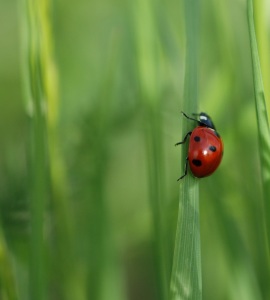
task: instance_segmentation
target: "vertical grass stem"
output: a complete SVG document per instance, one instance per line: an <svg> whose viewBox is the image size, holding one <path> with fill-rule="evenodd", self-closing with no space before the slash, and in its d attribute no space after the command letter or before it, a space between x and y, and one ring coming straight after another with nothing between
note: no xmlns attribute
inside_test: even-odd
<svg viewBox="0 0 270 300"><path fill-rule="evenodd" d="M170 289L170 300L180 299L187 300L200 300L202 296L201 275L201 261L200 238L199 211L199 191L198 180L189 175L180 182L179 205L173 264ZM186 42L186 57L185 72L184 95L183 111L187 113L197 112L197 77L198 35L199 0L184 0L185 10ZM181 132L183 137L194 125L182 119L182 128ZM181 170L184 170L184 168L187 152L187 144L182 150L182 165Z"/></svg>

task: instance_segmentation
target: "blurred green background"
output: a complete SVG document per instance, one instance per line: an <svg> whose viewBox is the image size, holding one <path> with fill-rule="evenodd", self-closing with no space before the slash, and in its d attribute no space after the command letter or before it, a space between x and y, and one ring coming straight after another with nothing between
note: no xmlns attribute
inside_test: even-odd
<svg viewBox="0 0 270 300"><path fill-rule="evenodd" d="M183 1L129 1L117 0L90 1L82 0L77 2L58 0L51 3L51 30L54 41L54 58L58 68L60 98L56 131L58 158L52 161L51 169L56 168L56 175L50 184L60 192L62 201L56 205L51 196L47 197L44 215L46 299L69 299L73 299L122 299L139 300L161 299L159 278L163 271L158 267L154 225L155 201L162 199L166 231L167 267L170 273L177 217L179 184L176 180L184 172L180 168L180 150L173 145L183 138L179 136L183 95L185 45ZM199 88L199 110L209 113L224 141L225 149L223 162L213 176L200 180L200 192L203 298L208 300L225 299L264 300L269 282L266 265L261 184L259 164L257 130L253 91L250 50L245 0L210 0L200 4ZM22 21L25 17L24 7L20 1L0 0L1 39L0 72L0 91L2 102L0 114L0 207L2 234L1 254L6 248L14 277L18 299L30 299L31 281L29 276L30 252L30 200L31 178L29 167L31 156L31 122L25 106L25 74L22 70L25 63L23 53L24 28ZM8 277L5 265L1 262L1 299L8 299L5 282ZM265 30L269 39L269 22Z"/></svg>

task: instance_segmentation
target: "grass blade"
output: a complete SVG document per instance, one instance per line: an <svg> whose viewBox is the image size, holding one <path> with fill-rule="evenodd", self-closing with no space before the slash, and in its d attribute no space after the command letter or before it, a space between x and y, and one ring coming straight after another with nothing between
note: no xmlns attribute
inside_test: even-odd
<svg viewBox="0 0 270 300"><path fill-rule="evenodd" d="M175 244L174 256L170 290L171 294L170 299L190 299L194 300L201 299L202 295L201 278L200 236L199 213L199 191L198 180L190 176L186 176L180 183L179 208ZM186 0L185 5L186 44L186 62L183 110L188 113L197 112L197 60L198 38L198 22L199 2L195 0L190 1ZM191 129L193 124L187 122L183 119L183 124L181 133L182 137ZM182 150L182 169L183 171L186 157L187 145Z"/></svg>
<svg viewBox="0 0 270 300"><path fill-rule="evenodd" d="M15 277L11 259L9 252L8 246L7 246L3 232L1 226L0 229L0 280L2 286L0 292L0 296L7 299L11 300L15 300L18 299Z"/></svg>
<svg viewBox="0 0 270 300"><path fill-rule="evenodd" d="M255 102L257 120L259 143L259 151L263 194L264 222L265 224L267 241L266 248L267 253L266 258L267 261L265 265L264 278L262 285L264 295L268 295L266 298L269 298L269 286L268 284L270 275L269 272L270 262L269 258L270 252L269 253L270 245L270 201L269 203L270 195L270 134L265 97L262 74L260 65L260 61L257 44L254 22L253 4L253 0L247 0L247 12L249 31L251 53L253 74Z"/></svg>
<svg viewBox="0 0 270 300"><path fill-rule="evenodd" d="M266 218L267 225L268 247L269 250L270 232L270 219L268 216L270 212L270 204L269 200L270 196L270 134L264 90L259 57L253 18L253 4L252 0L248 0L248 19L250 42L252 60L253 74L254 87L255 103L257 120L259 141L259 145L261 168L262 183L263 187L265 212L267 214Z"/></svg>
<svg viewBox="0 0 270 300"><path fill-rule="evenodd" d="M42 78L41 53L41 48L40 19L40 9L39 4L31 0L26 1L26 18L28 22L26 48L25 58L28 62L27 69L28 80L29 85L28 89L27 100L29 111L31 118L30 124L31 128L31 155L30 159L31 169L31 181L30 185L31 193L30 201L31 223L30 252L31 252L30 269L30 299L46 299L46 292L47 288L45 272L44 225L44 212L45 206L48 201L48 176L47 129L45 111L45 104L44 86Z"/></svg>
<svg viewBox="0 0 270 300"><path fill-rule="evenodd" d="M44 215L46 206L52 200L52 217L55 225L54 229L52 254L53 275L59 283L56 291L66 299L78 299L82 289L79 277L74 262L74 232L72 211L67 196L66 181L62 158L59 148L58 126L58 99L59 101L57 68L53 55L53 42L50 15L50 0L42 0L38 2L31 0L25 0L25 8L26 16L24 22L25 27L24 56L24 75L26 95L26 108L31 118L30 125L32 135L31 171L31 200L30 204L31 216L31 251L30 274L30 294L32 299L47 299L47 279L48 269L46 269L45 260L46 254L45 247L49 244L45 244L44 230L45 226Z"/></svg>
<svg viewBox="0 0 270 300"><path fill-rule="evenodd" d="M260 58L262 75L264 82L270 82L270 67L269 69L270 64L269 51L270 51L269 44L267 18L267 1L263 0L254 2L254 19L255 25L254 23L257 39L259 56ZM266 99L270 99L270 84L264 86L264 91ZM266 103L267 110L270 111L270 103L268 100Z"/></svg>
<svg viewBox="0 0 270 300"><path fill-rule="evenodd" d="M155 5L153 1L149 0L138 0L134 9L134 22L138 60L138 74L141 90L141 96L144 109L144 128L146 149L148 165L149 191L149 198L152 212L154 243L154 252L156 264L156 276L159 299L168 299L169 275L169 260L166 237L165 215L164 211L165 205L164 181L165 183L164 172L164 163L161 108L161 99L159 95L161 91L159 79L162 57L159 46L159 37L157 27L157 20L154 13L155 9Z"/></svg>

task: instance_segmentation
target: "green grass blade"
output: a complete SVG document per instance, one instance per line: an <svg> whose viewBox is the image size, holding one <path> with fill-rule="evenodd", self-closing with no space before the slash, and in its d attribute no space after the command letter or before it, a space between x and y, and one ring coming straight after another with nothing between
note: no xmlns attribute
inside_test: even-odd
<svg viewBox="0 0 270 300"><path fill-rule="evenodd" d="M259 57L260 55L261 68L262 76L264 82L270 82L270 62L269 51L270 51L268 31L267 18L268 18L267 11L267 1L264 0L254 1L254 15L255 29L257 38ZM270 99L270 85L268 84L264 86L264 91L266 99ZM267 111L270 111L270 101L266 102Z"/></svg>
<svg viewBox="0 0 270 300"><path fill-rule="evenodd" d="M268 242L268 250L269 252L270 232L270 201L269 203L270 195L270 134L265 97L262 75L261 71L259 55L257 46L256 35L254 26L253 13L253 0L248 0L248 4L247 8L250 42L252 61L255 102L257 120L259 141L259 151L261 167L261 174L264 197L264 202L265 218L267 234Z"/></svg>
<svg viewBox="0 0 270 300"><path fill-rule="evenodd" d="M47 275L49 271L46 267L45 260L46 255L45 250L46 245L44 234L45 223L44 216L46 206L51 200L52 216L54 224L53 238L54 240L52 253L53 278L58 281L57 292L67 299L78 299L82 289L82 284L74 262L74 231L72 210L67 196L66 181L62 158L59 148L58 123L58 102L59 98L57 65L54 60L53 51L53 43L50 14L50 0L37 1L27 0L24 7L26 16L24 21L25 31L23 66L25 88L26 94L26 108L31 118L30 123L32 148L31 157L31 200L30 204L31 216L31 251L30 274L30 294L32 299L47 299Z"/></svg>
<svg viewBox="0 0 270 300"><path fill-rule="evenodd" d="M6 243L4 235L1 226L0 228L0 282L1 284L0 297L4 299L14 300L18 299L16 284L14 272L10 255L8 247Z"/></svg>
<svg viewBox="0 0 270 300"><path fill-rule="evenodd" d="M48 201L48 162L47 149L48 145L47 140L47 129L45 111L45 104L44 86L42 78L41 53L40 15L39 4L31 0L26 1L27 36L25 58L28 62L26 74L28 74L30 87L26 90L30 92L26 95L30 110L31 148L30 158L31 170L30 176L31 178L30 183L31 195L30 199L31 227L30 250L31 254L30 267L30 299L47 299L46 292L47 288L45 270L44 218L44 214L45 206Z"/></svg>
<svg viewBox="0 0 270 300"><path fill-rule="evenodd" d="M42 74L42 80L43 90L47 103L47 134L50 169L50 194L52 206L52 217L54 224L54 230L52 238L54 240L52 252L52 257L54 269L52 270L56 281L61 282L58 286L58 292L64 299L79 299L83 289L82 277L77 264L74 259L75 251L75 236L74 215L69 196L69 192L65 170L65 165L60 148L61 138L58 130L59 116L59 97L58 70L57 63L54 58L54 42L52 29L51 8L51 0L40 0L39 5L40 36L42 36L40 52L40 59Z"/></svg>
<svg viewBox="0 0 270 300"><path fill-rule="evenodd" d="M149 192L149 199L151 207L153 224L154 246L154 251L156 266L156 276L159 299L168 299L169 275L169 260L166 237L165 215L164 211L165 205L165 191L164 162L161 108L161 100L160 96L161 92L159 77L162 61L162 57L159 46L159 34L157 28L158 24L155 13L155 3L151 0L137 0L134 9L134 25L135 29L138 64L138 74L141 90L141 97L144 110L144 131L148 166Z"/></svg>
<svg viewBox="0 0 270 300"><path fill-rule="evenodd" d="M189 175L180 182L179 208L175 244L174 256L170 290L171 294L170 299L189 299L196 300L201 299L202 295L201 278L200 233L199 216L199 191L198 180ZM186 43L186 62L183 110L188 113L197 112L197 70L198 28L199 2L196 0L185 0L185 7ZM183 124L181 132L182 137L195 125L186 121L188 120L182 120ZM187 145L183 147L182 156L182 169L183 171L186 157Z"/></svg>

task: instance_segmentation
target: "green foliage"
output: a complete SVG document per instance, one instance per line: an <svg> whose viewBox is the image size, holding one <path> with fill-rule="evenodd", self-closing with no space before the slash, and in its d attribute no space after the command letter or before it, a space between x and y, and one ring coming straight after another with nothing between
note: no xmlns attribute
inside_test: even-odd
<svg viewBox="0 0 270 300"><path fill-rule="evenodd" d="M0 91L2 102L0 130L1 143L0 164L0 261L0 299L84 299L107 300L137 299L144 300L169 298L171 278L172 296L188 299L185 293L190 285L198 300L203 292L203 299L257 300L269 298L269 256L265 232L269 233L269 160L269 131L265 106L269 107L268 91L267 22L257 21L256 16L267 9L258 7L258 1L254 1L257 39L262 67L265 95L262 88L250 0L248 19L244 1L209 1L199 5L198 1L172 1L165 3L149 0L121 1L82 1L77 5L70 1L18 1L18 10L14 1L1 1L0 17L5 25L0 28L4 41L1 47ZM187 146L173 147L194 124L181 118L181 110L189 113L205 111L212 117L225 145L224 157L220 167L211 177L200 180L200 201L197 181L189 174L183 181L176 183L183 172ZM253 78L256 102L254 107ZM18 14L23 23L18 24ZM200 257L203 265L200 272Z"/></svg>

